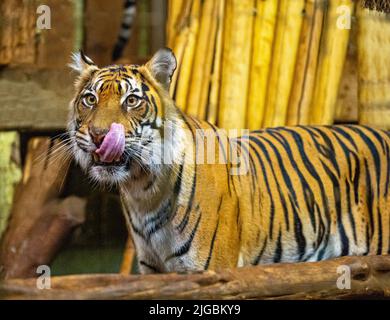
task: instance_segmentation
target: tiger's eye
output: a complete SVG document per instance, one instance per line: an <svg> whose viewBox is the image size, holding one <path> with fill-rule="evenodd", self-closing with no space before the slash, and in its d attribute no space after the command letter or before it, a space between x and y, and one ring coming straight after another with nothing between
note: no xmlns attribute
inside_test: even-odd
<svg viewBox="0 0 390 320"><path fill-rule="evenodd" d="M134 107L138 105L139 101L139 98L133 95L130 95L126 100L126 106L130 107Z"/></svg>
<svg viewBox="0 0 390 320"><path fill-rule="evenodd" d="M84 97L84 104L88 106L89 107L91 107L95 105L97 101L96 97L92 94L89 94Z"/></svg>

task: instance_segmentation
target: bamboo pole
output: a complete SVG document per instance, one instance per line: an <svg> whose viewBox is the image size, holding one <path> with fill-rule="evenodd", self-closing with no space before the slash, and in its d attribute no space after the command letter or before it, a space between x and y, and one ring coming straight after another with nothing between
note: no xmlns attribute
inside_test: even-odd
<svg viewBox="0 0 390 320"><path fill-rule="evenodd" d="M358 10L358 82L359 116L359 123L367 125L379 127L385 129L390 129L390 14L383 13L359 8Z"/></svg>
<svg viewBox="0 0 390 320"><path fill-rule="evenodd" d="M129 235L127 240L126 242L125 249L124 251L120 269L120 274L122 274L127 275L131 273L134 260L135 256L135 249L133 243L132 237Z"/></svg>
<svg viewBox="0 0 390 320"><path fill-rule="evenodd" d="M327 1L321 0L307 0L305 7L305 13L303 21L296 65L288 108L287 125L304 125L309 123L310 111L310 106L313 96L318 59L323 22L325 8L327 5Z"/></svg>
<svg viewBox="0 0 390 320"><path fill-rule="evenodd" d="M257 0L256 7L256 16L254 25L253 40L253 51L251 63L250 85L248 95L248 109L247 124L248 128L252 130L259 129L262 124L266 104L267 84L271 63L271 58L276 22L278 4L278 0Z"/></svg>
<svg viewBox="0 0 390 320"><path fill-rule="evenodd" d="M197 40L191 78L191 88L188 93L187 112L189 114L204 119L206 112L206 108L208 93L208 89L210 81L211 75L212 60L214 52L215 42L215 38L217 23L217 10L220 1L216 0L205 0L202 7L201 21Z"/></svg>
<svg viewBox="0 0 390 320"><path fill-rule="evenodd" d="M190 17L192 4L192 0L188 0L181 8L180 19L178 16L177 22L175 28L175 35L171 37L173 37L173 43L172 47L176 57L177 62L177 66L176 70L173 75L170 87L170 95L176 100L177 84L183 60L183 58L187 45L189 37L189 31Z"/></svg>
<svg viewBox="0 0 390 320"><path fill-rule="evenodd" d="M182 0L169 0L168 3L168 9L166 29L167 37L167 43L169 47L173 47L177 32L177 26L178 22L180 19L180 15L182 12L182 7L184 3Z"/></svg>
<svg viewBox="0 0 390 320"><path fill-rule="evenodd" d="M213 68L212 72L210 93L207 114L207 121L213 124L217 124L218 110L219 101L220 85L221 78L222 60L223 38L224 22L225 0L219 1L218 23L216 39L216 47L213 62Z"/></svg>
<svg viewBox="0 0 390 320"><path fill-rule="evenodd" d="M196 42L199 26L200 13L201 5L201 0L193 0L189 22L188 40L184 52L180 68L180 74L177 80L177 86L175 96L176 103L182 110L186 110L188 93L189 89L194 56L195 52Z"/></svg>
<svg viewBox="0 0 390 320"><path fill-rule="evenodd" d="M225 18L226 26L224 32L224 42L221 89L220 94L219 126L227 129L238 128L244 128L246 124L247 98L247 94L249 86L249 73L250 65L248 62L251 58L253 22L254 20L254 0L227 0L226 5L226 13Z"/></svg>
<svg viewBox="0 0 390 320"><path fill-rule="evenodd" d="M293 81L295 63L298 49L300 32L303 19L302 14L304 7L305 0L280 0L279 5L279 11L273 55L270 78L268 84L267 107L263 123L264 127L280 126L286 124L287 112L288 103Z"/></svg>
<svg viewBox="0 0 390 320"><path fill-rule="evenodd" d="M319 124L328 125L333 123L334 119L337 96L347 50L350 30L348 28L349 20L353 12L354 4L352 0L331 0L326 14L323 39L322 38L319 59L319 65L316 78L316 82L311 107L310 124Z"/></svg>
<svg viewBox="0 0 390 320"><path fill-rule="evenodd" d="M176 42L173 51L175 55L177 62L177 67L173 75L170 86L170 95L175 99L176 96L178 79L181 69L184 53L187 45L188 39L188 35L189 31L186 27L186 29L180 32L176 39ZM178 107L180 107L179 104Z"/></svg>

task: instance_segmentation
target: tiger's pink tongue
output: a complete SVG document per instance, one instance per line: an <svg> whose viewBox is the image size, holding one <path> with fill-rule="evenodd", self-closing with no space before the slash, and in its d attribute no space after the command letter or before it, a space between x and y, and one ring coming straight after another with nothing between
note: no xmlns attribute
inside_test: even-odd
<svg viewBox="0 0 390 320"><path fill-rule="evenodd" d="M109 163L114 161L114 160L118 161L123 153L125 148L125 132L123 124L112 123L109 131L104 138L103 142L100 146L95 152L98 156L99 154L100 161Z"/></svg>

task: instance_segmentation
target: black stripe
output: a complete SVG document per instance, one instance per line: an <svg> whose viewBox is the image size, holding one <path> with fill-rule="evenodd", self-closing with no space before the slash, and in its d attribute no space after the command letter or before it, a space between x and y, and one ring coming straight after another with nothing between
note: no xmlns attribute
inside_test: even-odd
<svg viewBox="0 0 390 320"><path fill-rule="evenodd" d="M164 226L170 221L172 210L172 205L171 200L168 200L158 211L153 218L150 219L145 222L144 227L145 233L148 240L150 240L150 237Z"/></svg>
<svg viewBox="0 0 390 320"><path fill-rule="evenodd" d="M192 209L195 195L196 187L197 175L196 170L195 168L192 184L190 198L187 204L187 208L183 218L179 224L179 225L176 226L176 229L181 233L183 232L189 221L189 217Z"/></svg>
<svg viewBox="0 0 390 320"><path fill-rule="evenodd" d="M326 145L326 146L321 144L312 136L313 140L315 143L317 150L325 157L330 160L337 173L337 177L340 178L340 169L338 165L338 162L335 156L335 150L332 142L327 133L324 132L320 129L316 127L306 127L305 130L311 134L312 134L312 130L316 131L322 138Z"/></svg>
<svg viewBox="0 0 390 320"><path fill-rule="evenodd" d="M275 214L275 205L269 183L268 178L268 174L262 159L260 156L259 152L257 151L255 147L250 144L250 146L254 152L260 164L264 178L270 202L270 219L269 234L271 241L272 239L274 218ZM255 137L250 137L250 141L254 141L257 145Z"/></svg>
<svg viewBox="0 0 390 320"><path fill-rule="evenodd" d="M333 173L327 165L322 161L321 162L323 167L326 173L329 177L331 179L333 186L333 196L335 203L337 219L338 223L337 224L338 229L341 239L342 252L341 253L342 256L348 255L349 251L349 240L346 234L342 220L341 196L340 188L340 184L338 179Z"/></svg>
<svg viewBox="0 0 390 320"><path fill-rule="evenodd" d="M304 148L304 144L301 136L295 131L291 129L285 128L283 128L283 130L289 132L292 136L294 140L299 151L299 155L301 156L303 163L306 169L312 176L317 182L320 188L322 201L324 210L328 224L329 227L330 223L330 217L328 201L325 191L325 188L319 175L306 153Z"/></svg>
<svg viewBox="0 0 390 320"><path fill-rule="evenodd" d="M139 264L148 268L154 272L157 273L161 273L158 268L154 266L149 264L142 260L140 260Z"/></svg>
<svg viewBox="0 0 390 320"><path fill-rule="evenodd" d="M252 135L249 139L255 142L257 146L259 146L262 152L266 158L269 165L271 169L271 171L275 180L278 192L280 197L286 223L286 229L289 230L289 222L288 209L287 209L285 197L282 191L278 182L276 174L274 168L273 163L263 143L259 140L259 136L254 137ZM271 238L272 240L272 233L270 233ZM272 229L270 225L270 230ZM272 194L269 195L272 197Z"/></svg>
<svg viewBox="0 0 390 320"><path fill-rule="evenodd" d="M295 239L297 244L299 257L299 260L303 260L302 259L305 254L306 250L306 241L305 237L303 233L302 223L298 213L295 206L294 205L292 200L290 196L290 203L293 211L294 227Z"/></svg>
<svg viewBox="0 0 390 320"><path fill-rule="evenodd" d="M377 217L378 223L378 236L377 253L375 254L380 255L382 254L382 236L383 232L382 225L382 219L380 210L378 205Z"/></svg>
<svg viewBox="0 0 390 320"><path fill-rule="evenodd" d="M364 162L366 180L365 182L366 196L367 210L368 208L370 223L370 239L371 239L374 233L375 227L373 213L373 197L374 197L372 188L371 177L368 165L366 158Z"/></svg>
<svg viewBox="0 0 390 320"><path fill-rule="evenodd" d="M347 180L345 181L347 198L346 200L347 206L347 211L353 233L354 241L356 245L357 243L357 237L355 220L353 216L351 205L350 189L350 185L348 181Z"/></svg>
<svg viewBox="0 0 390 320"><path fill-rule="evenodd" d="M256 265L259 264L261 258L265 250L268 240L268 238L266 237L262 247L260 250L259 254L256 257L252 263L252 265Z"/></svg>
<svg viewBox="0 0 390 320"><path fill-rule="evenodd" d="M298 176L302 187L306 205L307 207L311 222L314 231L315 233L317 229L314 208L315 202L315 198L313 192L310 187L307 181L302 173L299 169L297 164L294 158L293 153L290 146L288 142L279 132L275 131L269 130L271 135L282 145L286 152L289 158L291 164ZM289 190L292 190L293 197L295 207L299 208L299 204L293 187L290 179L290 185L288 185ZM287 177L289 175L286 173Z"/></svg>
<svg viewBox="0 0 390 320"><path fill-rule="evenodd" d="M390 173L390 151L389 144L386 144L387 167L385 167L385 169L387 172L385 185L385 189L384 196L387 197L389 191Z"/></svg>
<svg viewBox="0 0 390 320"><path fill-rule="evenodd" d="M185 160L183 159L182 163L181 163L179 171L175 182L173 191L175 196L177 197L180 194L183 177L184 167L184 162ZM182 157L185 158L185 155Z"/></svg>
<svg viewBox="0 0 390 320"><path fill-rule="evenodd" d="M279 234L277 242L277 246L275 252L275 254L273 260L274 263L277 263L281 261L283 251L281 239L282 234L280 228L279 233Z"/></svg>
<svg viewBox="0 0 390 320"><path fill-rule="evenodd" d="M195 236L200 223L201 218L202 214L200 212L196 223L193 229L190 234L189 238L187 240L179 249L174 252L169 256L165 259L166 262L172 258L177 257L179 257L187 253L189 250L191 246L193 240Z"/></svg>
<svg viewBox="0 0 390 320"><path fill-rule="evenodd" d="M204 270L206 270L210 267L209 266L213 251L216 237L219 225L219 218L218 216L218 220L213 234L210 246L209 253L208 257L205 264ZM218 211L218 214L222 203L222 197L220 203Z"/></svg>
<svg viewBox="0 0 390 320"><path fill-rule="evenodd" d="M349 128L345 126L335 126L331 128L335 131L341 135L352 144L356 152L358 151L358 147L356 143L354 138L347 132L348 131L343 130Z"/></svg>
<svg viewBox="0 0 390 320"><path fill-rule="evenodd" d="M378 195L380 194L379 190L380 184L380 173L381 161L376 147L369 137L359 128L355 127L349 127L358 134L362 139L368 147L371 152L374 159L375 168L377 185L377 191Z"/></svg>

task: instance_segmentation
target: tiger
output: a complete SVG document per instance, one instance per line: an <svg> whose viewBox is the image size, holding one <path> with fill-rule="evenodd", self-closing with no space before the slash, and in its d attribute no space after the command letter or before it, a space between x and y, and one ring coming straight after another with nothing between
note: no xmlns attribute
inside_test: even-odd
<svg viewBox="0 0 390 320"><path fill-rule="evenodd" d="M126 224L134 243L141 274L214 270L263 264L319 261L347 255L381 255L390 253L390 135L387 131L356 125L312 126L296 126L269 128L233 134L210 123L185 114L169 95L169 88L177 63L173 52L166 47L156 52L148 62L142 65L112 65L101 68L83 53L74 53L72 66L78 73L75 85L75 95L70 104L68 131L72 145L72 154L77 162L93 180L102 185L118 186ZM211 155L203 149L211 145L215 152Z"/></svg>

